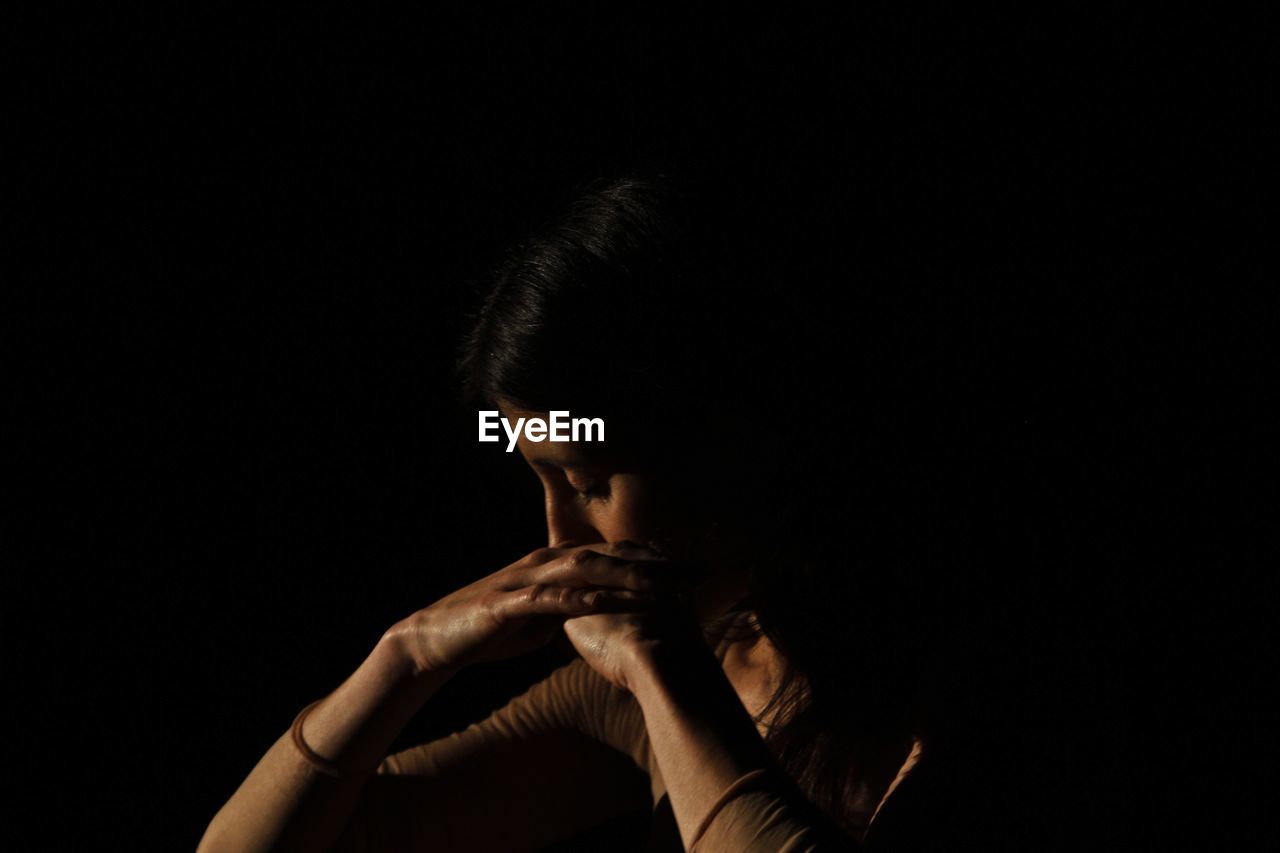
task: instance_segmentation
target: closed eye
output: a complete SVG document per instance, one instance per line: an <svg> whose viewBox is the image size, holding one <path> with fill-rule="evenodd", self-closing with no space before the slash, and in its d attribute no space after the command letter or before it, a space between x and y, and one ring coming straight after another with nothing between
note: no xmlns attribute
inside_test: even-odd
<svg viewBox="0 0 1280 853"><path fill-rule="evenodd" d="M609 474L589 473L585 469L568 466L563 466L547 459L536 459L529 462L549 484L560 479L580 498L586 503L591 503L608 498L610 494Z"/></svg>
<svg viewBox="0 0 1280 853"><path fill-rule="evenodd" d="M585 483L575 483L571 480L568 480L569 484L574 491L588 503L604 499L609 496L609 490L607 481L603 480L592 480Z"/></svg>

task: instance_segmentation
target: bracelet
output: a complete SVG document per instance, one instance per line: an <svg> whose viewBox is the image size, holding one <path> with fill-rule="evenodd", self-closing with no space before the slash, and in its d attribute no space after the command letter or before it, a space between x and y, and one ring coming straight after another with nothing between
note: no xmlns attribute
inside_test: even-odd
<svg viewBox="0 0 1280 853"><path fill-rule="evenodd" d="M299 712L291 727L291 734L292 740L298 750L307 761L315 768L325 774L335 778L342 778L345 774L336 763L316 754L304 741L301 728L304 720L311 710L319 704L324 699L319 699L310 703Z"/></svg>

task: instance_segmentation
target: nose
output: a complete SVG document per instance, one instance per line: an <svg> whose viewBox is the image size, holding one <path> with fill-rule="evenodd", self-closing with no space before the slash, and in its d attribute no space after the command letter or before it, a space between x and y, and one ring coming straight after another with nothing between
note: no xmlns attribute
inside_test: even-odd
<svg viewBox="0 0 1280 853"><path fill-rule="evenodd" d="M570 502L554 495L548 495L546 502L546 513L549 547L556 547L560 542L569 541L585 544L608 541L592 521L580 507L573 506Z"/></svg>

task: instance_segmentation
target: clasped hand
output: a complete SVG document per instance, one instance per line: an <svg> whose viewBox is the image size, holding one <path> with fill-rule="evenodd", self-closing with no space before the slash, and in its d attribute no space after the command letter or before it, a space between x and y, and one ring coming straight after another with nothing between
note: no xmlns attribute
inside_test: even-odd
<svg viewBox="0 0 1280 853"><path fill-rule="evenodd" d="M702 567L667 559L649 546L627 541L585 544L566 542L539 549L396 623L382 638L407 654L416 672L451 671L476 662L514 657L546 644L560 628L588 664L617 687L629 690L628 673L639 651L654 644L684 642L700 635L690 592L706 576Z"/></svg>

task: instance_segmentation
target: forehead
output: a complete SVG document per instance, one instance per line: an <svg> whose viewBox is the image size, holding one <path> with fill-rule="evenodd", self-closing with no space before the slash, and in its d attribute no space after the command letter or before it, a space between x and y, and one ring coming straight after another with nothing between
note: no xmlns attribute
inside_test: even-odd
<svg viewBox="0 0 1280 853"><path fill-rule="evenodd" d="M619 452L616 441L609 441L610 432L606 428L604 441L583 442L542 440L534 442L528 438L522 424L518 435L516 445L519 452L529 463L550 465L563 468L611 468L617 470L628 466L626 457ZM515 428L520 419L538 418L545 422L550 420L548 412L526 410L504 403L498 403L499 414Z"/></svg>

